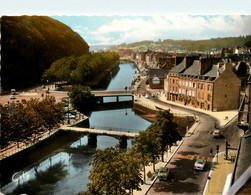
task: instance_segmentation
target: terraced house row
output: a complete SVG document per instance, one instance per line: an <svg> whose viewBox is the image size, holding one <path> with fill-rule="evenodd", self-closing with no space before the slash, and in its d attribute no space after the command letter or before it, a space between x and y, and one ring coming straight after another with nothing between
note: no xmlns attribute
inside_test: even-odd
<svg viewBox="0 0 251 195"><path fill-rule="evenodd" d="M185 57L181 63L170 69L164 85L166 95L168 100L197 108L213 111L220 111L234 109L238 109L240 100L240 90L241 82L240 80L233 71L233 65L227 61L223 62L221 58L212 57L207 58L189 57Z"/></svg>

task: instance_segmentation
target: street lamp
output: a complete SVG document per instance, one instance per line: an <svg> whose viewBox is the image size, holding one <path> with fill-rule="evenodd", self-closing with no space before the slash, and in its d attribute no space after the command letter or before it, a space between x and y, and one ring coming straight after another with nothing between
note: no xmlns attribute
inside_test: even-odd
<svg viewBox="0 0 251 195"><path fill-rule="evenodd" d="M67 119L68 117L67 124L70 124L69 113L69 95L68 98L68 109L67 116L68 116Z"/></svg>

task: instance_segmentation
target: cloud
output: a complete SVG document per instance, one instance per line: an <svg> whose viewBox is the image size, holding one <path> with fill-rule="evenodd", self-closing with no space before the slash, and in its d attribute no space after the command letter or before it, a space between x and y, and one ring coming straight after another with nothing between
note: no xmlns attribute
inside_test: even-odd
<svg viewBox="0 0 251 195"><path fill-rule="evenodd" d="M226 16L222 15L212 16L204 16L182 15L167 15L165 16L157 15L145 17L144 16L116 17L115 15L109 24L102 25L98 27L94 32L90 32L94 39L100 41L100 44L117 44L125 42L127 43L145 40L171 39L202 39L213 38L212 35L216 37L225 36L233 36L246 35L251 34L251 29L250 24L251 20L251 16Z"/></svg>

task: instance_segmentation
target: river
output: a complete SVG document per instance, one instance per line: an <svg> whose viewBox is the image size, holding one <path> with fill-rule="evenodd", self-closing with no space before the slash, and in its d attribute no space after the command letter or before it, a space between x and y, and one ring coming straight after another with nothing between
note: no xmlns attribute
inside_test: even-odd
<svg viewBox="0 0 251 195"><path fill-rule="evenodd" d="M15 180L8 183L4 186L2 186L2 193L9 193L13 194L13 190L20 189L14 193L41 194L75 194L79 192L88 190L86 184L91 182L88 178L89 172L92 168L88 163L90 162L94 153L95 149L88 147L87 142L87 135L80 136L79 134L76 135L71 135L71 138L76 140L61 145L55 149L57 147L47 146L48 155L41 160L36 160L36 162L31 162L22 169L13 171L11 180ZM110 128L123 131L128 130L131 132L137 132L140 130L145 130L151 123L136 115L132 108L128 108L124 109L121 109L92 112L89 117L90 127L97 127ZM133 79L137 67L133 64L120 64L118 73L114 75L110 82L106 88L108 90L124 90L126 86L129 88ZM110 147L115 147L119 142L117 138L102 135L97 137L97 149L104 149ZM116 98L105 98L103 103L116 101ZM128 147L131 147L131 140L128 140ZM52 141L54 145L57 144L57 139ZM120 101L127 100L126 96L125 98L120 98ZM63 141L58 138L58 143ZM67 135L62 139L67 139Z"/></svg>

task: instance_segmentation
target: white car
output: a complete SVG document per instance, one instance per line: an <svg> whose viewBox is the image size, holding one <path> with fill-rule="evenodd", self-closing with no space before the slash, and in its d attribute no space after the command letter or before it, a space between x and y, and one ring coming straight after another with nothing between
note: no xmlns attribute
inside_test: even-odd
<svg viewBox="0 0 251 195"><path fill-rule="evenodd" d="M220 138L221 137L221 133L219 129L218 131L217 129L213 131L213 137L216 138Z"/></svg>
<svg viewBox="0 0 251 195"><path fill-rule="evenodd" d="M10 99L16 99L14 95L12 95L11 94Z"/></svg>
<svg viewBox="0 0 251 195"><path fill-rule="evenodd" d="M76 117L76 116L70 113L66 113L65 118L66 119L75 119Z"/></svg>
<svg viewBox="0 0 251 195"><path fill-rule="evenodd" d="M202 159L197 159L194 165L194 169L197 170L204 170L206 164L206 160Z"/></svg>

